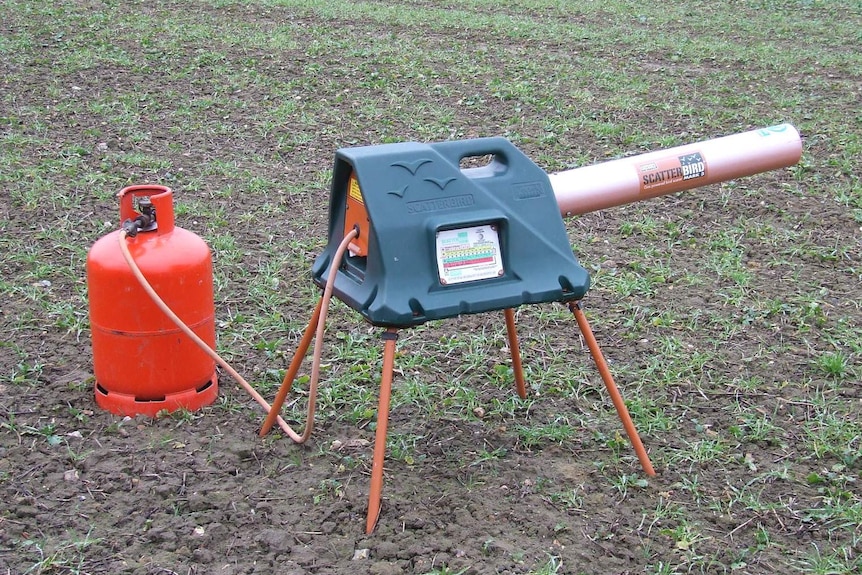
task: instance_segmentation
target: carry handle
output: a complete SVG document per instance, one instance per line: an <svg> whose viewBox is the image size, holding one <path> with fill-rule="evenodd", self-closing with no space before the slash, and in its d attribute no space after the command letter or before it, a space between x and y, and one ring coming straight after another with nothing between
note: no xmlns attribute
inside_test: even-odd
<svg viewBox="0 0 862 575"><path fill-rule="evenodd" d="M505 138L498 136L440 142L432 144L436 151L460 167L462 160L469 157L493 156L488 164L479 167L462 169L463 173L469 177L485 177L504 174L508 169L514 152L518 151L511 142Z"/></svg>

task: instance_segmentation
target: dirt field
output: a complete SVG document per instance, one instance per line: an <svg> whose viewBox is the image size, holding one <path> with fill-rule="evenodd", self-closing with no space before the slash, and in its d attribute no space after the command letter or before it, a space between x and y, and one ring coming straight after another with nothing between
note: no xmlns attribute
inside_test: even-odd
<svg viewBox="0 0 862 575"><path fill-rule="evenodd" d="M859 2L738 2L728 15L703 2L675 2L656 15L632 4L490 3L374 2L13 2L0 7L0 493L0 574L298 574L719 573L859 573L862 569L860 336L862 97ZM364 535L381 345L378 332L337 302L329 324L318 426L308 445L297 446L280 433L257 437L264 413L222 372L218 401L202 410L126 419L99 409L94 402L85 264L88 247L117 226L116 192L127 184L151 182L171 186L177 193L177 224L204 237L214 252L219 350L271 400L317 296L308 272L326 240L329 177L335 150L354 145L505 135L544 169L552 171L785 122L798 126L806 144L800 166L565 221L574 249L595 280L585 306L659 475L645 477L569 313L559 305L524 307L517 315L528 376L528 400L515 398L502 314L467 316L408 330L399 341L382 513L376 533ZM296 425L303 420L304 398L285 411Z"/></svg>

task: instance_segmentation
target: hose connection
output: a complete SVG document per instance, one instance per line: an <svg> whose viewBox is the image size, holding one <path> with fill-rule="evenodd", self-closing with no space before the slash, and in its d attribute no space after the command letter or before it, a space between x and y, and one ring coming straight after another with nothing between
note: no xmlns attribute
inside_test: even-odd
<svg viewBox="0 0 862 575"><path fill-rule="evenodd" d="M142 197L137 200L137 210L139 213L138 217L131 219L126 219L122 224L122 228L128 237L135 237L139 231L151 231L157 229L156 211L149 197Z"/></svg>

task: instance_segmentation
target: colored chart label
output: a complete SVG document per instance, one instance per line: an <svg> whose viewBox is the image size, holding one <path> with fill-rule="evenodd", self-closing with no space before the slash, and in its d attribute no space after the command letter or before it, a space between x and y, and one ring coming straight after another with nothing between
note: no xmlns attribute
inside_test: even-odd
<svg viewBox="0 0 862 575"><path fill-rule="evenodd" d="M496 226L490 224L450 230L440 230L436 236L436 253L440 283L444 285L456 284L471 281L489 279L502 276L504 272L498 234Z"/></svg>

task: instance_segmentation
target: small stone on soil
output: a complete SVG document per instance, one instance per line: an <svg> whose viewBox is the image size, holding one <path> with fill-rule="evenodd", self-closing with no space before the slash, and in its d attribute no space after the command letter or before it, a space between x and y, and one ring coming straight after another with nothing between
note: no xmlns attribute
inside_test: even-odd
<svg viewBox="0 0 862 575"><path fill-rule="evenodd" d="M354 560L369 559L369 549L366 548L362 549L355 549L352 559Z"/></svg>

